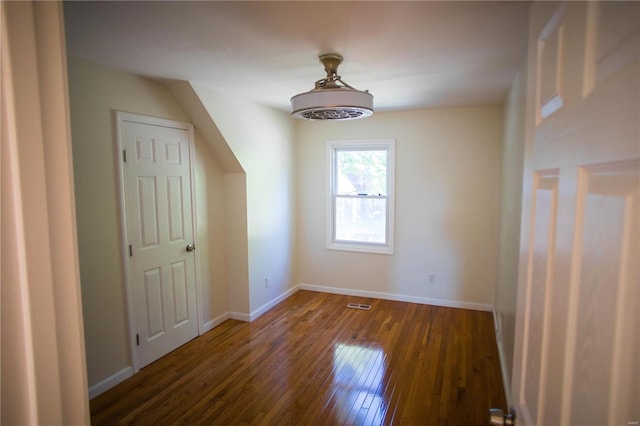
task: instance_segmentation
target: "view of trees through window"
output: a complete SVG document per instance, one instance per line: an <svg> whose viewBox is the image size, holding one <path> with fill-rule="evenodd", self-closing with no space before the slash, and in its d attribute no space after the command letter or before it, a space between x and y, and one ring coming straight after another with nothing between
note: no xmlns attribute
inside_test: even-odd
<svg viewBox="0 0 640 426"><path fill-rule="evenodd" d="M348 194L355 195L359 194L376 195L387 195L387 150L337 150L337 167L339 175L338 183L337 194L344 195Z"/></svg>
<svg viewBox="0 0 640 426"><path fill-rule="evenodd" d="M388 152L384 149L345 149L336 151L336 167L335 222L335 240L382 244L387 242L386 226L387 214L387 168Z"/></svg>

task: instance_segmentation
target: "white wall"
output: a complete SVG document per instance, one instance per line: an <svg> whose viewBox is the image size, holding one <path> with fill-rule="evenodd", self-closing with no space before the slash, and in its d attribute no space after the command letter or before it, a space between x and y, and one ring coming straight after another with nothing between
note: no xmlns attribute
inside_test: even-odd
<svg viewBox="0 0 640 426"><path fill-rule="evenodd" d="M513 359L515 324L515 314L517 299L518 267L519 258L522 191L523 178L525 105L526 89L526 69L524 65L513 82L504 106L505 111L504 126L502 170L499 242L498 278L495 299L496 324L498 345L501 353L501 359L507 399L510 395L511 374L513 366Z"/></svg>
<svg viewBox="0 0 640 426"><path fill-rule="evenodd" d="M487 309L494 303L497 259L502 128L502 107L488 107L420 110L403 112L378 112L371 118L346 122L297 122L300 281L307 284L428 299L433 302L455 301L454 306L467 303ZM325 209L327 176L325 154L325 140L363 138L396 138L396 218L395 254L391 256L327 250L325 246ZM436 274L436 284L427 283L429 274Z"/></svg>
<svg viewBox="0 0 640 426"><path fill-rule="evenodd" d="M236 313L249 316L257 312L297 284L296 222L296 201L294 123L289 114L269 107L246 101L191 83L192 87L246 173L246 198L248 254L248 284L239 281L230 283L231 302L235 307ZM238 298L249 296L248 311L236 311L245 308ZM265 288L265 278L269 278L269 288ZM236 286L248 287L246 291Z"/></svg>
<svg viewBox="0 0 640 426"><path fill-rule="evenodd" d="M91 387L130 366L128 330L123 281L122 246L120 235L113 111L117 110L188 122L189 118L164 85L130 74L100 66L78 58L68 57L68 63L78 236L87 361L88 380ZM225 183L222 169L196 128L195 136L196 160L195 167L196 185L198 260L203 316L199 322L206 323L228 312L228 293L226 283Z"/></svg>

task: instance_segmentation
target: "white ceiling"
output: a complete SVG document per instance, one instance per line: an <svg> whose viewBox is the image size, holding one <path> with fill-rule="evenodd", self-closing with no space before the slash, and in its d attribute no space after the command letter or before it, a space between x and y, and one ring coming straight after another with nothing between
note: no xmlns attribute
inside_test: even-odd
<svg viewBox="0 0 640 426"><path fill-rule="evenodd" d="M64 6L68 52L95 62L153 78L188 80L286 110L290 109L289 98L295 94L312 89L315 81L326 75L317 57L320 53L335 52L345 56L338 72L347 83L361 90L369 90L374 96L375 110L389 110L501 103L524 57L529 2L396 2L309 2L305 1L285 2L266 1L196 2L66 2Z"/></svg>

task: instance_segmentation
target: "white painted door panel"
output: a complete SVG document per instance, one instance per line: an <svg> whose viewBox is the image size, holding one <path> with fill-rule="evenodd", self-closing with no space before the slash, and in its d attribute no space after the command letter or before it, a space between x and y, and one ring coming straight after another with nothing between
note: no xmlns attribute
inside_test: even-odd
<svg viewBox="0 0 640 426"><path fill-rule="evenodd" d="M126 203L126 214L128 241L131 246L129 270L137 337L137 367L141 368L197 336L198 331L196 308L195 265L194 253L186 250L187 245L194 242L193 220L192 216L189 130L124 120L121 124L122 144L127 153L124 168Z"/></svg>
<svg viewBox="0 0 640 426"><path fill-rule="evenodd" d="M640 2L570 2L566 3L535 3L531 9L528 64L527 144L525 151L525 172L519 289L512 399L522 422L528 425L593 425L636 424L640 419L639 318L640 207Z"/></svg>

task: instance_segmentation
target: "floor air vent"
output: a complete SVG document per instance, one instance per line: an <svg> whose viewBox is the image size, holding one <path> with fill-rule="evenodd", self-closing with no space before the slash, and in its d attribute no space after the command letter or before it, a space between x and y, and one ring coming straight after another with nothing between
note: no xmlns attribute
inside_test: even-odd
<svg viewBox="0 0 640 426"><path fill-rule="evenodd" d="M359 309L364 310L369 310L371 309L371 305L355 303L350 303L346 306L349 308Z"/></svg>

